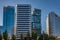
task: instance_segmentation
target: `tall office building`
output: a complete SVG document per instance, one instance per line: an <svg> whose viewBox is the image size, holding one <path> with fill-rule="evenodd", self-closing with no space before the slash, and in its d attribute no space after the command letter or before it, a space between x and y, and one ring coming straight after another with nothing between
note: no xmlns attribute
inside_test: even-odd
<svg viewBox="0 0 60 40"><path fill-rule="evenodd" d="M33 11L32 18L32 27L35 31L36 28L37 32L38 37L41 33L41 10L40 9L36 9L36 7Z"/></svg>
<svg viewBox="0 0 60 40"><path fill-rule="evenodd" d="M2 27L4 26L0 26L0 34L2 34L2 29L3 31Z"/></svg>
<svg viewBox="0 0 60 40"><path fill-rule="evenodd" d="M16 26L12 27L12 35L13 33L16 37Z"/></svg>
<svg viewBox="0 0 60 40"><path fill-rule="evenodd" d="M16 12L14 15L14 27L13 25L11 32L12 30L12 35L13 33L16 37L16 28L17 30L16 25L16 19L15 21L16 17Z"/></svg>
<svg viewBox="0 0 60 40"><path fill-rule="evenodd" d="M60 36L60 30L59 32L60 28L60 17L53 12L50 12L46 20L46 31L48 35L59 36Z"/></svg>
<svg viewBox="0 0 60 40"><path fill-rule="evenodd" d="M31 37L31 5L29 4L17 4L17 8L16 21L16 25L17 29L16 30L16 36L17 34L16 39L17 39L19 40L20 38L21 33L24 37L27 33L28 32L29 32Z"/></svg>
<svg viewBox="0 0 60 40"><path fill-rule="evenodd" d="M3 33L6 29L9 35L11 34L12 27L14 26L14 16L15 10L13 6L4 6L3 9Z"/></svg>

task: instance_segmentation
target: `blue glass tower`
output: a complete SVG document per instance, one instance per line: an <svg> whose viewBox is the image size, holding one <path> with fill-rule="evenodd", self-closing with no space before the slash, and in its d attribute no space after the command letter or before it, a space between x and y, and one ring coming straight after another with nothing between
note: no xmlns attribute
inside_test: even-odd
<svg viewBox="0 0 60 40"><path fill-rule="evenodd" d="M11 34L11 30L14 25L14 14L15 10L13 6L6 6L4 7L3 8L3 32L7 29L8 34Z"/></svg>
<svg viewBox="0 0 60 40"><path fill-rule="evenodd" d="M37 33L38 37L41 33L41 10L40 9L36 9L36 7L33 11L32 18L32 25L33 29L36 29L37 31Z"/></svg>
<svg viewBox="0 0 60 40"><path fill-rule="evenodd" d="M2 32L2 27L4 26L0 26L0 35Z"/></svg>

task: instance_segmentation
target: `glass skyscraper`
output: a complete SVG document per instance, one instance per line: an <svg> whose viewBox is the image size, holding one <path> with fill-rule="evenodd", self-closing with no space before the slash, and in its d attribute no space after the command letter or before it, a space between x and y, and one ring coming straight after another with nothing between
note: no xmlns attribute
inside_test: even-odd
<svg viewBox="0 0 60 40"><path fill-rule="evenodd" d="M17 26L16 33L16 39L20 40L18 39L20 39L20 36L22 33L23 37L27 35L26 34L29 32L31 36L31 5L29 4L17 4L17 8L16 21L16 28Z"/></svg>
<svg viewBox="0 0 60 40"><path fill-rule="evenodd" d="M57 14L56 16L56 13L52 12L50 12L47 18L46 23L46 31L48 35L59 36L60 36L60 18Z"/></svg>
<svg viewBox="0 0 60 40"><path fill-rule="evenodd" d="M4 6L3 9L3 33L6 29L9 35L11 34L12 27L14 26L14 16L15 10L13 6Z"/></svg>
<svg viewBox="0 0 60 40"><path fill-rule="evenodd" d="M2 29L3 31L2 27L4 26L0 26L0 34L2 34Z"/></svg>
<svg viewBox="0 0 60 40"><path fill-rule="evenodd" d="M37 35L39 36L41 33L41 10L39 9L34 8L32 16L32 28L37 30Z"/></svg>

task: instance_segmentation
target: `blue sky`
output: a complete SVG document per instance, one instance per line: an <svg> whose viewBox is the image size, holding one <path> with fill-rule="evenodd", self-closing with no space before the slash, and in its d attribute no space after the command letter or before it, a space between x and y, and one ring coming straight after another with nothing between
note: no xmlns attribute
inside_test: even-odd
<svg viewBox="0 0 60 40"><path fill-rule="evenodd" d="M16 6L16 4L31 4L33 10L33 8L36 8L41 9L41 18L42 26L42 30L44 30L45 32L46 28L46 18L49 13L49 12L53 11L58 15L60 16L60 0L0 0L0 25L3 25L3 6Z"/></svg>

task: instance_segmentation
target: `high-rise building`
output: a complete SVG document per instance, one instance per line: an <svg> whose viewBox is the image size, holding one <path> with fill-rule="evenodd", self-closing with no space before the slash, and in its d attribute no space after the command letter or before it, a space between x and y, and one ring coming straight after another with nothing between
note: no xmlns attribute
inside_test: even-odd
<svg viewBox="0 0 60 40"><path fill-rule="evenodd" d="M37 32L38 37L41 33L41 10L39 9L34 8L32 16L32 27L35 31L36 28Z"/></svg>
<svg viewBox="0 0 60 40"><path fill-rule="evenodd" d="M60 30L59 32L60 28L60 18L57 14L56 16L56 13L52 12L50 12L47 18L46 23L46 31L48 35L59 36L60 36Z"/></svg>
<svg viewBox="0 0 60 40"><path fill-rule="evenodd" d="M11 32L12 30L12 34L16 36L16 28L17 30L16 25L16 19L15 21L16 17L16 12L14 15L14 27L13 25Z"/></svg>
<svg viewBox="0 0 60 40"><path fill-rule="evenodd" d="M29 4L17 4L17 8L16 21L16 25L17 29L16 30L16 36L17 34L16 39L20 39L20 37L21 33L24 37L29 31L31 37L31 5Z"/></svg>
<svg viewBox="0 0 60 40"><path fill-rule="evenodd" d="M9 35L11 34L12 27L14 26L14 16L15 10L13 6L4 6L3 9L3 33L6 29Z"/></svg>
<svg viewBox="0 0 60 40"><path fill-rule="evenodd" d="M15 26L13 27L12 28L12 34L16 36L16 26Z"/></svg>
<svg viewBox="0 0 60 40"><path fill-rule="evenodd" d="M0 35L2 32L2 27L4 26L0 26Z"/></svg>

